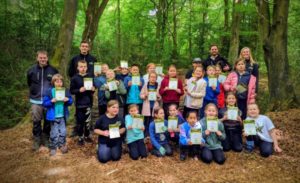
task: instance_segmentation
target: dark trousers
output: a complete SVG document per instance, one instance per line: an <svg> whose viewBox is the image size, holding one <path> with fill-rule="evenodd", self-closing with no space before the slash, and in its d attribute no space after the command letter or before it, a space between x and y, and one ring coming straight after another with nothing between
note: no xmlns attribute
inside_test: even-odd
<svg viewBox="0 0 300 183"><path fill-rule="evenodd" d="M80 138L81 137L84 135L86 137L88 137L90 133L91 112L91 108L89 107L85 107L87 108L76 108L76 116L77 134Z"/></svg>
<svg viewBox="0 0 300 183"><path fill-rule="evenodd" d="M258 136L248 136L246 139L246 148L251 150L254 149L254 145L258 146L260 151L261 156L264 157L268 157L273 154L273 144L274 143L261 140Z"/></svg>
<svg viewBox="0 0 300 183"><path fill-rule="evenodd" d="M50 135L50 131L51 127L50 126L50 122L46 120L46 109L41 105L36 104L32 104L31 106L31 110L33 125L32 133L34 137L39 137L39 139L42 135L43 134L49 137ZM43 122L43 128L42 125L42 120Z"/></svg>
<svg viewBox="0 0 300 183"><path fill-rule="evenodd" d="M199 158L200 158L201 152L201 146L199 145L180 145L180 155L186 156L188 155L192 157L197 156Z"/></svg>
<svg viewBox="0 0 300 183"><path fill-rule="evenodd" d="M184 106L183 114L183 118L185 119L188 117L186 116L189 112L193 111L197 112L197 115L198 117L199 109L195 109Z"/></svg>
<svg viewBox="0 0 300 183"><path fill-rule="evenodd" d="M168 144L162 144L164 145L160 145L165 149L166 153L164 154L167 156L172 156L173 154L173 152L171 146ZM159 157L165 156L163 155L162 155L158 149L154 148L151 153L156 156Z"/></svg>
<svg viewBox="0 0 300 183"><path fill-rule="evenodd" d="M99 143L98 145L98 149L97 153L98 159L101 163L105 163L111 160L113 161L117 161L121 159L122 151L122 145L121 147L122 142L120 141L118 141L115 145L111 147L107 146L107 144L103 144Z"/></svg>
<svg viewBox="0 0 300 183"><path fill-rule="evenodd" d="M222 149L219 149L211 150L206 147L205 146L202 150L201 154L201 158L203 162L208 163L208 164L212 162L213 159L216 163L220 164L223 164L225 161L225 157L224 153Z"/></svg>
<svg viewBox="0 0 300 183"><path fill-rule="evenodd" d="M177 105L177 109L179 106L179 102L175 102L167 103L163 102L163 108L165 116L166 121L167 120L169 115L169 111L168 113L169 109L169 106L173 104Z"/></svg>
<svg viewBox="0 0 300 183"><path fill-rule="evenodd" d="M153 118L151 114L152 114L153 110L153 108L150 108L150 116L145 116L144 119L144 126L145 128L144 133L145 137L149 136L149 125L153 120Z"/></svg>
<svg viewBox="0 0 300 183"><path fill-rule="evenodd" d="M237 105L239 109L240 111L241 109L242 115L241 116L242 120L246 119L247 115L247 99L238 99L237 101Z"/></svg>
<svg viewBox="0 0 300 183"><path fill-rule="evenodd" d="M140 140L135 141L128 144L129 152L130 157L134 160L136 160L140 157L143 158L147 157L147 151L144 143L144 139L140 139Z"/></svg>
<svg viewBox="0 0 300 183"><path fill-rule="evenodd" d="M225 140L222 141L223 150L226 151L232 150L236 152L241 152L243 148L242 143L242 127L240 125L232 126L226 126L226 124L224 125L226 136Z"/></svg>

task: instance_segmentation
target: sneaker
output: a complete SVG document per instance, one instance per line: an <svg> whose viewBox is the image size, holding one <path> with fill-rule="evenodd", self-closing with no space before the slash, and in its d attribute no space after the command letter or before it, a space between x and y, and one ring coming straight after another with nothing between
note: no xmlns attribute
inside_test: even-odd
<svg viewBox="0 0 300 183"><path fill-rule="evenodd" d="M63 145L60 149L63 155L64 154L68 152L68 149L66 145Z"/></svg>
<svg viewBox="0 0 300 183"><path fill-rule="evenodd" d="M186 155L182 153L180 155L180 160L183 161L186 159Z"/></svg>
<svg viewBox="0 0 300 183"><path fill-rule="evenodd" d="M43 134L42 135L42 143L45 147L49 147L50 146L49 135Z"/></svg>
<svg viewBox="0 0 300 183"><path fill-rule="evenodd" d="M77 144L81 146L84 145L84 138L83 137L79 137Z"/></svg>
<svg viewBox="0 0 300 183"><path fill-rule="evenodd" d="M40 147L41 143L41 141L40 137L34 137L32 149L34 151L38 151Z"/></svg>
<svg viewBox="0 0 300 183"><path fill-rule="evenodd" d="M89 136L90 137L85 137L85 142L89 143L93 143L93 139Z"/></svg>
<svg viewBox="0 0 300 183"><path fill-rule="evenodd" d="M51 149L50 152L50 156L55 156L56 154L56 149Z"/></svg>

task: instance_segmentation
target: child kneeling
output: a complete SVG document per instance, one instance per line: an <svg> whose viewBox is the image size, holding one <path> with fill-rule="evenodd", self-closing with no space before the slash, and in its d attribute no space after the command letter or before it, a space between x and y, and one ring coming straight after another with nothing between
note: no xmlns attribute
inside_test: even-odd
<svg viewBox="0 0 300 183"><path fill-rule="evenodd" d="M111 160L113 161L117 161L121 158L122 150L122 139L120 136L125 133L125 129L124 120L118 116L119 109L119 105L117 100L112 100L107 103L107 110L106 114L102 115L96 122L94 133L98 135L98 149L97 151L98 159L101 163L105 163Z"/></svg>

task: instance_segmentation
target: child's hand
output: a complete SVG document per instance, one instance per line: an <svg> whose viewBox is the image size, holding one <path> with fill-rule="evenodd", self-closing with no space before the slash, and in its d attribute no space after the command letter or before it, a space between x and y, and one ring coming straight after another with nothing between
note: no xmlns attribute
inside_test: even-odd
<svg viewBox="0 0 300 183"><path fill-rule="evenodd" d="M206 136L210 135L210 131L209 130L205 130L205 135L208 135Z"/></svg>
<svg viewBox="0 0 300 183"><path fill-rule="evenodd" d="M166 87L165 86L164 91L169 90L169 87Z"/></svg>
<svg viewBox="0 0 300 183"><path fill-rule="evenodd" d="M54 98L52 98L51 102L54 103L56 103L58 101Z"/></svg>
<svg viewBox="0 0 300 183"><path fill-rule="evenodd" d="M146 91L144 95L145 95L146 98L148 95L148 91Z"/></svg>
<svg viewBox="0 0 300 183"><path fill-rule="evenodd" d="M159 149L159 152L163 155L165 155L166 151L164 148L164 147L161 146Z"/></svg>
<svg viewBox="0 0 300 183"><path fill-rule="evenodd" d="M145 129L145 127L140 128L143 132Z"/></svg>
<svg viewBox="0 0 300 183"><path fill-rule="evenodd" d="M278 153L281 153L282 151L282 149L277 145L275 146L274 147L274 151Z"/></svg>
<svg viewBox="0 0 300 183"><path fill-rule="evenodd" d="M180 89L176 89L176 92L179 94L181 94L181 90Z"/></svg>
<svg viewBox="0 0 300 183"><path fill-rule="evenodd" d="M81 87L79 91L82 93L86 91L86 88L85 87Z"/></svg>
<svg viewBox="0 0 300 183"><path fill-rule="evenodd" d="M103 136L109 137L109 132L110 131L107 130L103 131Z"/></svg>
<svg viewBox="0 0 300 183"><path fill-rule="evenodd" d="M129 81L128 84L128 86L131 86L132 85L132 81Z"/></svg>
<svg viewBox="0 0 300 183"><path fill-rule="evenodd" d="M116 84L119 85L120 85L120 83L117 79Z"/></svg>
<svg viewBox="0 0 300 183"><path fill-rule="evenodd" d="M216 86L212 86L210 87L214 90L216 90Z"/></svg>
<svg viewBox="0 0 300 183"><path fill-rule="evenodd" d="M218 130L217 132L216 130L216 134L219 136L223 135L222 134L222 132Z"/></svg>
<svg viewBox="0 0 300 183"><path fill-rule="evenodd" d="M93 86L92 85L91 91L95 91L95 87Z"/></svg>
<svg viewBox="0 0 300 183"><path fill-rule="evenodd" d="M240 116L238 116L237 119L241 124L242 126L242 120Z"/></svg>
<svg viewBox="0 0 300 183"><path fill-rule="evenodd" d="M108 84L104 84L104 88L107 90L109 90L109 88Z"/></svg>
<svg viewBox="0 0 300 183"><path fill-rule="evenodd" d="M132 126L128 126L127 129L129 130L133 129Z"/></svg>
<svg viewBox="0 0 300 183"><path fill-rule="evenodd" d="M223 121L228 119L227 115L224 115L222 119L220 120Z"/></svg>
<svg viewBox="0 0 300 183"><path fill-rule="evenodd" d="M65 102L69 101L69 98L67 97L65 97L63 101Z"/></svg>
<svg viewBox="0 0 300 183"><path fill-rule="evenodd" d="M188 145L192 145L194 144L190 141L188 141Z"/></svg>
<svg viewBox="0 0 300 183"><path fill-rule="evenodd" d="M245 137L249 136L243 131L243 133L242 133L244 137Z"/></svg>
<svg viewBox="0 0 300 183"><path fill-rule="evenodd" d="M169 128L168 127L168 131L169 133L174 132L173 129Z"/></svg>

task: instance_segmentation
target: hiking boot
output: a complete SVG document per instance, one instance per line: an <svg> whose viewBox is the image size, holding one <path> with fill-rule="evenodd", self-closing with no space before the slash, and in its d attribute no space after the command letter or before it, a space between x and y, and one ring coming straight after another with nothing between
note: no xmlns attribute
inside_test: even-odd
<svg viewBox="0 0 300 183"><path fill-rule="evenodd" d="M56 154L56 149L51 149L50 152L50 156L55 156Z"/></svg>
<svg viewBox="0 0 300 183"><path fill-rule="evenodd" d="M41 138L39 137L34 137L33 139L33 143L32 150L34 151L38 151L40 147L41 143Z"/></svg>
<svg viewBox="0 0 300 183"><path fill-rule="evenodd" d="M50 146L49 135L43 134L42 135L42 143L45 147L49 147Z"/></svg>
<svg viewBox="0 0 300 183"><path fill-rule="evenodd" d="M66 145L63 145L60 149L62 153L62 154L66 154L68 151L68 149Z"/></svg>
<svg viewBox="0 0 300 183"><path fill-rule="evenodd" d="M85 137L85 142L89 143L93 143L93 139L89 136L87 137Z"/></svg>
<svg viewBox="0 0 300 183"><path fill-rule="evenodd" d="M180 153L180 160L183 161L186 159L186 155L184 153Z"/></svg>
<svg viewBox="0 0 300 183"><path fill-rule="evenodd" d="M79 137L77 144L81 146L85 145L84 144L84 138L83 137Z"/></svg>

